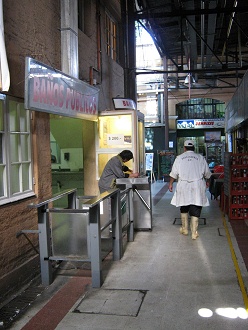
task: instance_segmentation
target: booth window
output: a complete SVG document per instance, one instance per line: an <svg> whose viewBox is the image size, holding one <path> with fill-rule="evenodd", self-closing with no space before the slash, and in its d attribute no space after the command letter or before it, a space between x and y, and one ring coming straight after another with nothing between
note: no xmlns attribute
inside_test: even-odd
<svg viewBox="0 0 248 330"><path fill-rule="evenodd" d="M106 51L108 56L110 56L113 60L117 61L117 25L110 16L106 13L105 14L105 22L106 40Z"/></svg>
<svg viewBox="0 0 248 330"><path fill-rule="evenodd" d="M23 102L15 98L6 97L1 95L0 100L0 179L0 204L16 201L29 196L33 194L32 187L32 175L31 152L30 116L30 112L24 109L24 105Z"/></svg>

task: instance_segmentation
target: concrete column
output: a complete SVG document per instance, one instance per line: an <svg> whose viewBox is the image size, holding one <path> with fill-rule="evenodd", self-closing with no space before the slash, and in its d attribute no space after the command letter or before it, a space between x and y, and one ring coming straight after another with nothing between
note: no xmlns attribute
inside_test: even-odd
<svg viewBox="0 0 248 330"><path fill-rule="evenodd" d="M78 50L78 14L77 1L73 0L60 0L61 6L61 70L65 73L73 77L78 78L79 76Z"/></svg>
<svg viewBox="0 0 248 330"><path fill-rule="evenodd" d="M124 97L129 98L137 102L136 83L135 69L136 65L136 52L135 31L134 8L134 4L133 0L121 0L122 19L123 31L124 46L123 44L125 54L124 77Z"/></svg>

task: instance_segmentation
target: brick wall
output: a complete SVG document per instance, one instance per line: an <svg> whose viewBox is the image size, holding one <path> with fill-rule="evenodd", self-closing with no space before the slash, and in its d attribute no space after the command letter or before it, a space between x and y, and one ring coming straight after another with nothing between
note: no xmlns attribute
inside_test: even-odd
<svg viewBox="0 0 248 330"><path fill-rule="evenodd" d="M5 39L8 60L10 72L10 89L8 94L19 97L24 98L25 64L25 57L29 56L47 64L60 69L60 0L25 0L21 1L9 0L4 0L3 4ZM23 235L18 236L16 235L20 230L27 229L37 229L37 214L36 210L30 210L26 205L36 201L36 197L8 204L0 207L0 230L1 234L0 247L0 301L26 283L33 277L39 273L39 258L37 252ZM51 196L51 173L50 150L50 134L49 115L46 113L33 112L31 125L33 139L32 143L34 166L34 175L35 181L34 190L38 198L45 198ZM27 234L33 245L38 249L38 234Z"/></svg>
<svg viewBox="0 0 248 330"><path fill-rule="evenodd" d="M24 79L25 57L29 56L58 69L61 67L60 54L60 0L24 0L20 1L10 0L3 0L3 10L4 20L5 40L10 72L11 84L9 93L15 96L24 97Z"/></svg>
<svg viewBox="0 0 248 330"><path fill-rule="evenodd" d="M99 89L99 111L113 109L113 105L112 98L118 95L124 98L124 71L120 64L113 60L106 54L105 40L105 8L101 6L98 8L93 4L91 4L91 18L87 21L92 23L92 27L87 29L87 34L86 34L79 30L79 78L89 83L90 80L89 75L90 66L101 71L96 75L97 79L97 86ZM119 11L119 15L117 14L119 2L117 1L109 1L105 3L110 7L106 9L112 14L113 19L120 20L120 9ZM97 46L98 42L98 38L100 38L100 47ZM99 55L101 64L99 69Z"/></svg>
<svg viewBox="0 0 248 330"><path fill-rule="evenodd" d="M0 247L0 302L7 296L29 281L34 276L39 273L39 258L37 252L23 235L15 235L22 229L37 229L37 211L28 209L28 204L51 196L52 187L50 149L50 119L49 114L40 112L33 112L31 125L32 129L32 141L34 172L34 191L36 196L21 201L0 206L0 230L1 234ZM25 57L29 56L61 71L60 0L3 0L3 5L5 40L10 73L10 86L9 95L24 98L25 76ZM113 109L112 98L118 95L123 96L124 90L124 80L122 67L111 59L105 54L104 21L105 7L99 6L101 34L97 34L97 14L96 1L91 1L89 6L90 14L87 24L87 33L79 31L78 40L79 47L78 51L79 59L79 78L89 83L89 76L90 66L98 68L99 53L101 53L101 64L98 82L99 92L99 110ZM95 138L92 134L94 130L91 130L90 141L92 146L85 155L86 170L83 175L91 178L88 184L92 193L97 193L97 183L92 173L92 165L95 161L95 154L93 146ZM106 6L114 5L108 8L114 16L119 10L119 1L105 1ZM38 234L27 234L33 245L38 249ZM101 50L97 45L97 37L101 38ZM90 122L90 127L94 128L96 124ZM84 122L86 133L89 126ZM120 10L116 18L120 19ZM86 139L90 136L86 134L84 136Z"/></svg>

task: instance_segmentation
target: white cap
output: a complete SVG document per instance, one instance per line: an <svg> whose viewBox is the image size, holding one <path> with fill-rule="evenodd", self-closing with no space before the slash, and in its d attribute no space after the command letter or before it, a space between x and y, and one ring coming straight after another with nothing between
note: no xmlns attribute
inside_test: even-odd
<svg viewBox="0 0 248 330"><path fill-rule="evenodd" d="M194 145L194 141L190 140L186 140L184 143L184 146L187 147L193 147Z"/></svg>

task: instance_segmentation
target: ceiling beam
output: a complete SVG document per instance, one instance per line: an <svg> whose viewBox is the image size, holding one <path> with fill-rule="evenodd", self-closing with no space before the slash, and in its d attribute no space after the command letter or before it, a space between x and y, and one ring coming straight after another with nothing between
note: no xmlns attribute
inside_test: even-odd
<svg viewBox="0 0 248 330"><path fill-rule="evenodd" d="M229 72L235 72L236 75L239 71L242 71L243 73L248 70L248 65L245 65L245 66L237 68L229 68L225 67L219 68L210 68L204 69L206 68L200 69L180 69L179 67L179 70L157 70L137 68L135 69L136 71L135 75L146 74L166 74L164 73L171 74L175 73L173 74L186 73L184 74L193 73L210 73Z"/></svg>
<svg viewBox="0 0 248 330"><path fill-rule="evenodd" d="M215 8L201 9L195 9L185 10L181 9L177 11L168 12L166 9L166 11L162 11L163 7L165 6L161 6L160 8L156 8L156 7L143 10L143 11L136 12L135 17L136 20L145 19L149 19L149 20L153 18L159 19L160 18L177 17L198 16L206 14L222 14L243 13L247 13L248 11L248 5L246 6L238 7L218 8L220 7ZM159 12L154 13L153 10L157 10L159 9Z"/></svg>

